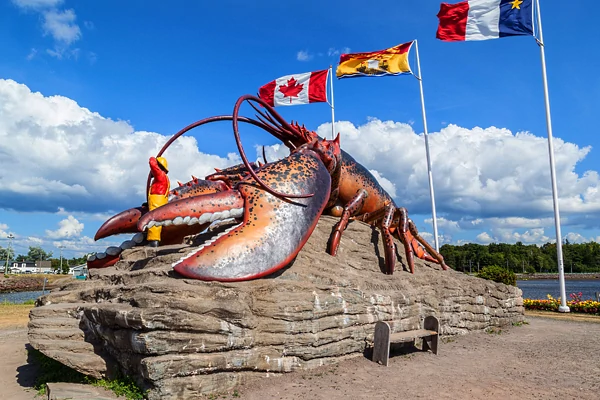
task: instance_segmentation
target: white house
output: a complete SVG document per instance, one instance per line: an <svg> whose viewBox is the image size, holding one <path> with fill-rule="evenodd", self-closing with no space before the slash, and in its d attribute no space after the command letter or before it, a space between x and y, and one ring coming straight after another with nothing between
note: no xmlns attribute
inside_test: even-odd
<svg viewBox="0 0 600 400"><path fill-rule="evenodd" d="M79 278L86 277L88 273L87 264L82 264L82 265L71 267L69 269L69 274L73 275L73 277Z"/></svg>
<svg viewBox="0 0 600 400"><path fill-rule="evenodd" d="M10 268L11 273L36 273L36 269L35 262L33 261L19 261L21 262L14 261L16 262L12 262L12 264Z"/></svg>

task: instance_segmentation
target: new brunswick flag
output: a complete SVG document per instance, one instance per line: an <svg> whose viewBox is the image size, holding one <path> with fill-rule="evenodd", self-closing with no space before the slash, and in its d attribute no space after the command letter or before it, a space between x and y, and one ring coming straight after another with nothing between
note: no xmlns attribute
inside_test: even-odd
<svg viewBox="0 0 600 400"><path fill-rule="evenodd" d="M373 76L382 76L406 74L412 74L408 59L409 51L413 43L412 41L407 43L401 44L388 49L365 53L342 54L336 72L338 78L350 77Z"/></svg>

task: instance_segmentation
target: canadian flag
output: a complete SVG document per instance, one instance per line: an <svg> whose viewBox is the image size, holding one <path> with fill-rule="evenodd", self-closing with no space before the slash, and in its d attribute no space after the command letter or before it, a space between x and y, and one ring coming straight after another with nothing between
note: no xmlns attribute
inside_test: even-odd
<svg viewBox="0 0 600 400"><path fill-rule="evenodd" d="M318 71L284 76L268 83L259 89L259 97L271 106L295 105L312 103L317 102L327 102L327 94L326 85L329 70Z"/></svg>

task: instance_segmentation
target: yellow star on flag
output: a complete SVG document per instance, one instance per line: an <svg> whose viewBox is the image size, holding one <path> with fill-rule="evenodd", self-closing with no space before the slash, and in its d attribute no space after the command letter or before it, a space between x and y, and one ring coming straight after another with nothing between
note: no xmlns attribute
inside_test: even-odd
<svg viewBox="0 0 600 400"><path fill-rule="evenodd" d="M512 9L516 9L514 8L520 9L520 4L524 3L523 2L522 0L514 0L510 3L512 6L511 10Z"/></svg>

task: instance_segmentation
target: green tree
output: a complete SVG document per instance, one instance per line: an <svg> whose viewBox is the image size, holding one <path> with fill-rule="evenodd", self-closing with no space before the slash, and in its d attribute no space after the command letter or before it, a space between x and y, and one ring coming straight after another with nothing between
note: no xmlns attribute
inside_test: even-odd
<svg viewBox="0 0 600 400"><path fill-rule="evenodd" d="M40 246L29 246L29 250L27 256L28 260L34 261L43 260L47 260L51 258L52 256L52 252L47 253L47 252L43 250Z"/></svg>
<svg viewBox="0 0 600 400"><path fill-rule="evenodd" d="M6 262L7 258L9 259L7 260L13 260L15 255L14 252L14 250L10 249L10 254L6 254L9 252L8 249L9 248L2 248L0 245L0 261L2 261Z"/></svg>

